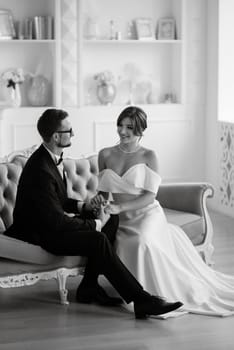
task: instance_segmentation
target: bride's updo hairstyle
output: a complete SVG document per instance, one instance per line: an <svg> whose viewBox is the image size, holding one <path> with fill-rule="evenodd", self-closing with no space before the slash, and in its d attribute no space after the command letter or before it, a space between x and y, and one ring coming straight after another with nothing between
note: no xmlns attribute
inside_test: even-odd
<svg viewBox="0 0 234 350"><path fill-rule="evenodd" d="M145 112L140 108L135 106L132 106L125 108L120 114L117 120L117 126L121 126L120 125L123 120L123 119L128 118L132 121L134 135L139 136L143 136L143 132L147 127L147 116Z"/></svg>

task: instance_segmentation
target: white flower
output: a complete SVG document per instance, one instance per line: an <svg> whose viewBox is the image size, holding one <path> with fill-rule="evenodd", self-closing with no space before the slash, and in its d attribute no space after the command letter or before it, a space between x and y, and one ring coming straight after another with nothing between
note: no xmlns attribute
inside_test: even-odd
<svg viewBox="0 0 234 350"><path fill-rule="evenodd" d="M94 74L94 79L97 80L98 85L106 85L114 82L114 76L111 71L106 70L104 71L103 71L95 75Z"/></svg>
<svg viewBox="0 0 234 350"><path fill-rule="evenodd" d="M5 82L6 82L7 85L5 86L9 87L13 87L15 90L15 86L16 84L20 84L24 81L24 77L23 70L22 68L17 68L15 69L11 69L6 71L1 74L1 80Z"/></svg>

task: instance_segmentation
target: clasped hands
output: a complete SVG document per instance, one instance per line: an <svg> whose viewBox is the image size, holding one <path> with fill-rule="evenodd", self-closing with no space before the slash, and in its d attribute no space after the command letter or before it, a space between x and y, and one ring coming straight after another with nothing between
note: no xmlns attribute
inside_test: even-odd
<svg viewBox="0 0 234 350"><path fill-rule="evenodd" d="M102 194L97 194L97 195L93 197L90 201L90 204L93 212L98 216L98 214L101 208L103 209L106 214L118 214L120 213L120 209L119 205L115 204L113 203L115 202L111 202L105 199Z"/></svg>
<svg viewBox="0 0 234 350"><path fill-rule="evenodd" d="M97 194L97 195L90 199L90 201L85 203L85 211L93 213L95 217L101 221L101 227L102 227L106 224L109 219L111 214L119 214L120 212L120 206L111 202L110 202L104 198L102 194Z"/></svg>

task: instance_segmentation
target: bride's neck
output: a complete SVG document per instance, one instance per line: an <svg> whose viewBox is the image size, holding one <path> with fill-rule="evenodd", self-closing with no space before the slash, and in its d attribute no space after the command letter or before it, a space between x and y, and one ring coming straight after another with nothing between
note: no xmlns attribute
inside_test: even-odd
<svg viewBox="0 0 234 350"><path fill-rule="evenodd" d="M118 145L121 152L122 151L124 153L134 153L138 151L140 147L140 144L138 142L134 142L134 143L125 144L121 143Z"/></svg>

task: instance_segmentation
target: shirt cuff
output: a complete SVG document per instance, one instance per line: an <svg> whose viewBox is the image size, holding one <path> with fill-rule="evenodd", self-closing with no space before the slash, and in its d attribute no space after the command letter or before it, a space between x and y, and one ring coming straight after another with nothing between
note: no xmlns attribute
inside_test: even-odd
<svg viewBox="0 0 234 350"><path fill-rule="evenodd" d="M96 225L96 231L101 232L101 227L102 229L101 224L101 220L99 219L95 219Z"/></svg>

